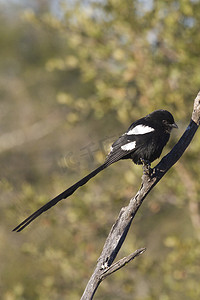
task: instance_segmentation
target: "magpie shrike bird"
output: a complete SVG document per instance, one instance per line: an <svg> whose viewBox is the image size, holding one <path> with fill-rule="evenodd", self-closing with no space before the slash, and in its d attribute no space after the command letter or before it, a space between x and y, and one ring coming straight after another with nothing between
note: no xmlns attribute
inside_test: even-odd
<svg viewBox="0 0 200 300"><path fill-rule="evenodd" d="M114 142L107 157L102 165L80 180L44 205L27 218L15 228L12 230L19 232L40 215L63 199L67 198L75 192L79 187L84 185L92 178L100 172L112 164L122 159L131 159L136 164L150 165L155 159L159 158L164 147L167 143L169 139L172 128L178 128L171 113L165 110L160 109L153 112L131 124L127 131Z"/></svg>

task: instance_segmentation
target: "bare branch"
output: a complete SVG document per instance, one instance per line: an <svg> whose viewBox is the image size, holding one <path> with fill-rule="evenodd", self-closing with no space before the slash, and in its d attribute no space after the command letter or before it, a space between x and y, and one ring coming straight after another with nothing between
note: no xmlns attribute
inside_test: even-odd
<svg viewBox="0 0 200 300"><path fill-rule="evenodd" d="M198 125L199 125L200 119L200 91L194 101L194 106L192 116L192 120Z"/></svg>
<svg viewBox="0 0 200 300"><path fill-rule="evenodd" d="M105 269L101 266L107 266L110 271L113 262L117 255L125 239L133 219L143 201L152 189L168 171L180 158L189 145L192 139L198 128L200 120L200 91L194 101L194 106L191 120L189 124L184 133L178 142L168 154L155 166L150 175L144 170L142 178L142 183L140 188L136 195L131 199L128 206L121 209L120 213L116 221L112 227L104 245L102 252L98 260L97 265L91 277L81 298L81 300L87 300L92 299L100 283L105 276ZM118 269L122 267L122 264L119 268L115 265L113 265L114 271ZM112 273L114 272L110 272L107 276Z"/></svg>
<svg viewBox="0 0 200 300"><path fill-rule="evenodd" d="M121 268L127 264L131 261L136 257L142 254L146 251L146 248L142 248L137 250L136 251L128 256L121 259L115 263L110 266L111 267L106 268L100 278L102 280L106 279L105 278Z"/></svg>

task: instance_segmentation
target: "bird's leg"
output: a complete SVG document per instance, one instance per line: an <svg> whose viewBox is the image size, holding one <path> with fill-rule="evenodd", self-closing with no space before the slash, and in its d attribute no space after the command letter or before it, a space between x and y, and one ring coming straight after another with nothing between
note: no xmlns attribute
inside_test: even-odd
<svg viewBox="0 0 200 300"><path fill-rule="evenodd" d="M143 167L143 171L144 175L149 175L150 177L153 171L153 169L151 167L151 163L147 160L141 158L140 160L141 160Z"/></svg>

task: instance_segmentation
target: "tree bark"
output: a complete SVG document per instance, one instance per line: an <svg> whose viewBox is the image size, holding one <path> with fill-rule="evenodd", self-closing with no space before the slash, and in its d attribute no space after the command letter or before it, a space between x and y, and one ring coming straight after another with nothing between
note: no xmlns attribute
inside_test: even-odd
<svg viewBox="0 0 200 300"><path fill-rule="evenodd" d="M133 219L143 201L152 189L168 171L180 158L190 143L199 126L200 118L200 91L194 101L194 104L191 121L180 139L170 152L153 168L150 174L145 169L142 178L142 183L140 189L130 201L128 206L122 208L118 217L112 227L104 245L102 252L99 258L95 269L89 281L81 298L81 300L87 300L92 299L99 285L103 279L122 267L136 257L144 252L145 248L137 250L128 256L113 264L113 262L117 255L125 239L131 225Z"/></svg>

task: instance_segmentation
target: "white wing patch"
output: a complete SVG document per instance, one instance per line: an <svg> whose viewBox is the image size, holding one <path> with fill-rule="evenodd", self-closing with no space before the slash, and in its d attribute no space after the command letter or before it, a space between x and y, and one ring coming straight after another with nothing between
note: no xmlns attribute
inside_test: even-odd
<svg viewBox="0 0 200 300"><path fill-rule="evenodd" d="M149 133L155 130L154 128L147 126L143 125L139 124L141 125L138 125L132 129L127 132L126 134L129 135L140 135Z"/></svg>
<svg viewBox="0 0 200 300"><path fill-rule="evenodd" d="M129 143L128 143L122 146L121 147L122 150L127 151L133 150L136 146L136 141L134 141Z"/></svg>

